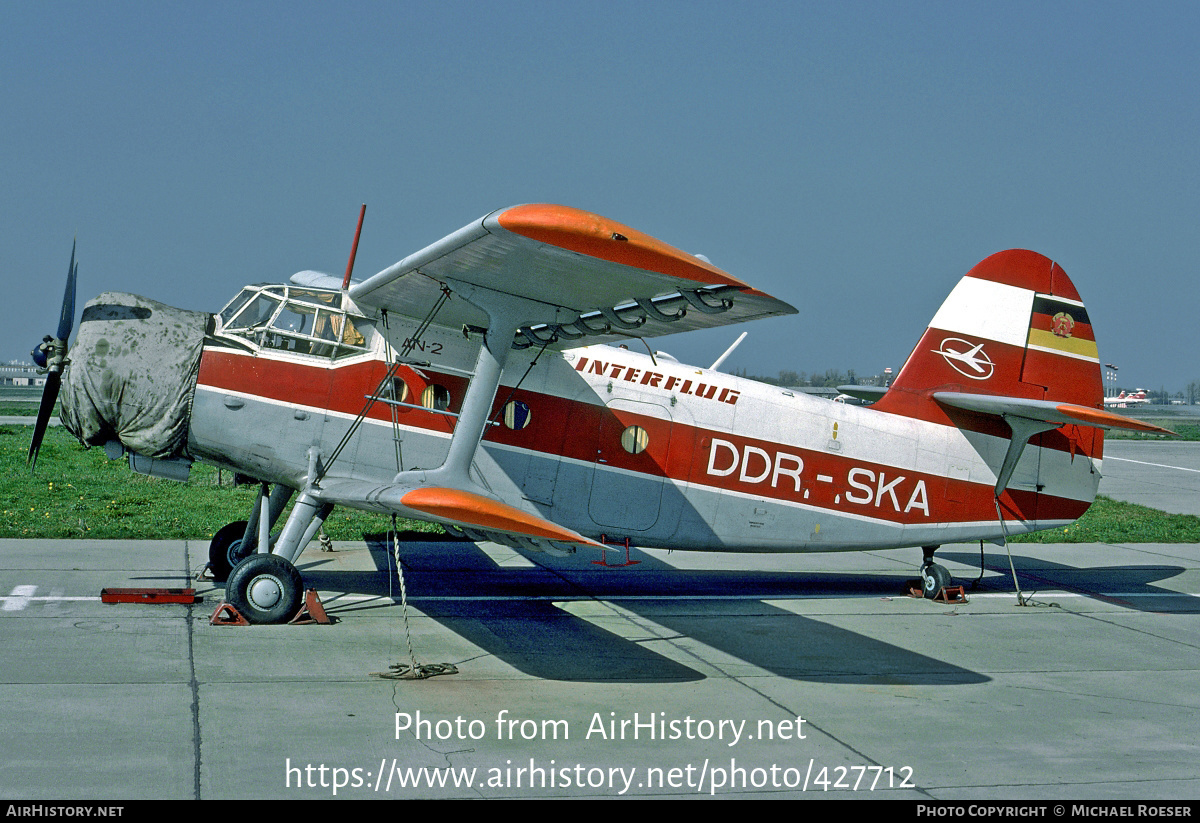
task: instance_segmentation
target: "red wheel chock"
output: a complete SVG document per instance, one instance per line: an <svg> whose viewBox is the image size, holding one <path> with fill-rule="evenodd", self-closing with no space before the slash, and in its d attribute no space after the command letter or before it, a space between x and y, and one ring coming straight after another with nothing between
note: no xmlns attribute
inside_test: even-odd
<svg viewBox="0 0 1200 823"><path fill-rule="evenodd" d="M965 594L964 586L958 585L951 586L944 586L932 600L936 602L955 603L965 603L969 601ZM917 580L917 585L909 584L909 596L918 599L925 599L923 590Z"/></svg>
<svg viewBox="0 0 1200 823"><path fill-rule="evenodd" d="M954 586L944 586L935 599L949 603L961 603L968 602L965 592L964 587L959 584Z"/></svg>
<svg viewBox="0 0 1200 823"><path fill-rule="evenodd" d="M289 621L289 625L302 625L313 623L324 625L328 625L333 622L324 609L316 590L312 589L306 589L304 601L300 609L294 617Z"/></svg>
<svg viewBox="0 0 1200 823"><path fill-rule="evenodd" d="M210 625L219 626L247 626L251 625L232 605L226 602L222 601L214 612L210 619Z"/></svg>
<svg viewBox="0 0 1200 823"><path fill-rule="evenodd" d="M327 614L315 589L306 589L304 601L294 617L289 621L287 625L300 625L315 624L330 625L333 621ZM214 612L210 620L210 624L216 626L248 626L252 624L229 603L223 601Z"/></svg>

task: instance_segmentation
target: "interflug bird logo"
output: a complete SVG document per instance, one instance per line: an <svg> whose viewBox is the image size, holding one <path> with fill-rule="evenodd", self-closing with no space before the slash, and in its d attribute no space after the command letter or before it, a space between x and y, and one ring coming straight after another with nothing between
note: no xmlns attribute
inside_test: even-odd
<svg viewBox="0 0 1200 823"><path fill-rule="evenodd" d="M951 367L968 378L976 380L986 380L991 377L994 372L994 363L983 350L983 343L973 344L960 338L946 338L941 343L939 349L934 351L941 355Z"/></svg>

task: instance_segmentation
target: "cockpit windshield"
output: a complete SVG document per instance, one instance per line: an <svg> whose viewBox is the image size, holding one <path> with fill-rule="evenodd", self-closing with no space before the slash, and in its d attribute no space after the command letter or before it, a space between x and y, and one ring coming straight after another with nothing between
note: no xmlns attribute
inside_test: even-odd
<svg viewBox="0 0 1200 823"><path fill-rule="evenodd" d="M373 324L371 320L343 309L343 296L341 292L273 285L246 287L218 314L221 324L220 332L249 341L260 347L325 358L339 358L365 353L369 348Z"/></svg>

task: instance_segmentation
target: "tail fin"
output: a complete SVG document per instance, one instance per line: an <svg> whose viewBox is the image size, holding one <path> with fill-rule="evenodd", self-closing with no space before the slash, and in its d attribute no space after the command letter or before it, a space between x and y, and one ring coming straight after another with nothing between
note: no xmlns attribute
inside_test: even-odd
<svg viewBox="0 0 1200 823"><path fill-rule="evenodd" d="M1102 377L1095 338L1087 312L1071 280L1059 265L1034 251L1008 250L988 257L968 272L946 299L877 409L911 414L914 406L931 402L933 392L960 392L1069 403L1094 408L1103 407Z"/></svg>
<svg viewBox="0 0 1200 823"><path fill-rule="evenodd" d="M995 466L997 498L1005 491L1028 442L1042 449L1069 455L1072 465L1076 454L1098 459L1102 454L1103 430L1114 427L1172 435L1165 429L1103 410L1102 378L1096 342L1086 310L1069 278L1058 264L1034 252L1013 249L987 258L965 275L940 308L891 387L875 405L875 409L1003 437L1010 442L1002 461ZM1030 465L1018 486L1089 502L1095 494L1096 480L1070 468ZM1032 503L1013 504L1023 520L1036 519Z"/></svg>

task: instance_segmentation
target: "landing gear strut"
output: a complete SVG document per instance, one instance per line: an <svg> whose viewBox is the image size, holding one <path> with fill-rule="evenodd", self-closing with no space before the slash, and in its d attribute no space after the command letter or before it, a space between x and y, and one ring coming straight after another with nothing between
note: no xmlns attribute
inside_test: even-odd
<svg viewBox="0 0 1200 823"><path fill-rule="evenodd" d="M922 546L923 558L921 573L922 585L924 597L928 599L936 599L942 589L952 583L952 577L947 569L940 565L933 562L933 556L938 546Z"/></svg>
<svg viewBox="0 0 1200 823"><path fill-rule="evenodd" d="M270 532L294 493L290 488L277 484L273 491L269 491L267 483L262 483L259 495L246 520L232 522L221 529L214 535L209 548L209 570L215 582L222 582L226 580L234 567L245 558L256 551L260 540L266 539L269 548L271 542Z"/></svg>
<svg viewBox="0 0 1200 823"><path fill-rule="evenodd" d="M272 538L270 530L293 494L292 490L279 485L269 494L264 483L249 521L238 521L221 528L210 545L210 567L216 580L226 579L226 601L250 623L277 623L289 621L299 610L304 594L301 576L293 563L303 549L312 539L333 508L331 504L321 503L307 493L300 493L280 533Z"/></svg>

